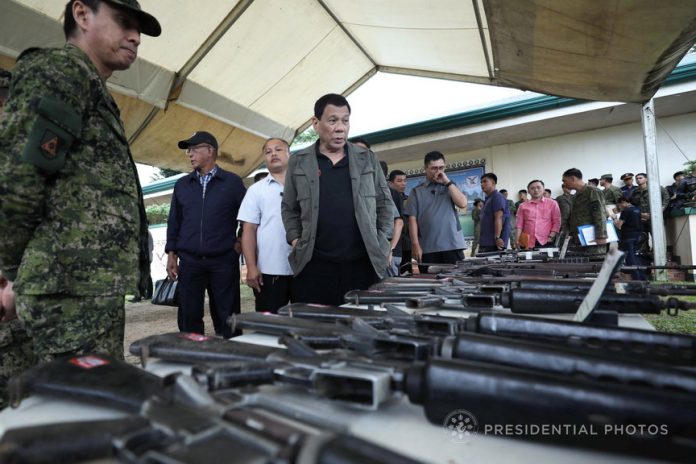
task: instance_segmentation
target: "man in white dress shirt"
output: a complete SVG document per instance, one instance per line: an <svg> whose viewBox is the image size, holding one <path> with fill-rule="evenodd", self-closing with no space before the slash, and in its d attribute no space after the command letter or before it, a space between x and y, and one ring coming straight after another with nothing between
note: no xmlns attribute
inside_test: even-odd
<svg viewBox="0 0 696 464"><path fill-rule="evenodd" d="M278 309L290 302L290 286L293 272L287 259L292 247L285 240L286 235L281 215L281 204L289 155L289 145L284 139L272 138L264 143L263 152L270 175L254 184L249 188L238 213L238 220L243 221L242 250L247 267L246 282L253 290L256 298L255 309L259 311L276 313Z"/></svg>

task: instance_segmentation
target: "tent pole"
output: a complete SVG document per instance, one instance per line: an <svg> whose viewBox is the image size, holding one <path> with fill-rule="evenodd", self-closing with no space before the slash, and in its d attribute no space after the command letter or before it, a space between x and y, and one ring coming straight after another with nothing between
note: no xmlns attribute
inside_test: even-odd
<svg viewBox="0 0 696 464"><path fill-rule="evenodd" d="M661 204L660 183L656 144L656 128L654 108L654 101L651 99L642 105L641 109L643 136L645 156L646 171L648 178L648 188L650 211L653 258L654 266L666 266L666 237ZM663 269L655 269L655 280L667 281L667 271Z"/></svg>

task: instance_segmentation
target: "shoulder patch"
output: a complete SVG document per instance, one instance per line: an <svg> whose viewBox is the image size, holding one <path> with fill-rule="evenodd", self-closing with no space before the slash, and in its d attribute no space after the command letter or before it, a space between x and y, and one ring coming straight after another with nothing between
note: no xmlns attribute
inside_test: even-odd
<svg viewBox="0 0 696 464"><path fill-rule="evenodd" d="M35 165L44 172L50 175L54 174L64 166L66 153L75 139L79 137L82 123L79 115L68 105L58 100L44 97L36 105L36 118L30 130L25 147L22 154L22 161Z"/></svg>

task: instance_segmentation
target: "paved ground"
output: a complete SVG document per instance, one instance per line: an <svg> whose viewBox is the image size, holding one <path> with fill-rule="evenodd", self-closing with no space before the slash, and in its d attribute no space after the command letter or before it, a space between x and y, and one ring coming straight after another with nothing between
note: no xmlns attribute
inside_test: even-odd
<svg viewBox="0 0 696 464"><path fill-rule="evenodd" d="M139 363L139 360L128 352L128 348L132 342L146 336L171 332L178 332L177 321L177 308L153 305L149 300L144 302L126 303L126 316L125 339L124 347L126 360L132 363ZM252 291L246 285L241 284L241 302L242 312L254 311L254 299ZM210 317L208 305L206 299L204 323L207 336L213 334L213 326Z"/></svg>

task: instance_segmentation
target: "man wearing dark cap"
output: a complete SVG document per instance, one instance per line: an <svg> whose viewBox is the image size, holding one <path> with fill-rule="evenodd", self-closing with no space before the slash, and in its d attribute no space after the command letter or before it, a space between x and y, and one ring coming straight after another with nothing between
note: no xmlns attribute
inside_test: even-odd
<svg viewBox="0 0 696 464"><path fill-rule="evenodd" d="M619 178L623 181L624 185L620 189L624 198L628 199L630 201L634 190L637 186L633 185L633 180L634 174L629 172L624 174Z"/></svg>
<svg viewBox="0 0 696 464"><path fill-rule="evenodd" d="M204 131L197 131L189 139L178 142L178 147L187 151L194 172L177 180L174 188L167 226L167 240L164 251L168 254L167 272L170 279L178 279L180 302L178 318L179 328L182 332L204 334L203 311L205 289L209 290L211 299L216 303L210 307L217 313L211 317L216 322L215 333L229 339L233 334L226 322L231 313L240 313L238 238L236 233L238 212L246 191L240 177L219 167L216 163L218 152L218 142L212 134Z"/></svg>
<svg viewBox="0 0 696 464"><path fill-rule="evenodd" d="M107 353L117 358L123 358L125 293L135 293L138 286L144 294L149 268L147 224L140 186L118 109L107 88L106 81L114 71L128 69L136 59L142 33L154 36L161 34L157 19L142 11L135 0L70 0L66 6L64 16L65 47L57 49L28 49L18 57L0 132L0 228L3 237L0 241L0 323L7 323L18 316L32 340L32 355L36 361L47 362L62 356L93 352Z"/></svg>
<svg viewBox="0 0 696 464"><path fill-rule="evenodd" d="M617 205L619 200L623 195L622 191L617 187L613 185L613 174L603 174L600 178L599 182L600 186L604 187L603 193L605 200L605 205Z"/></svg>

